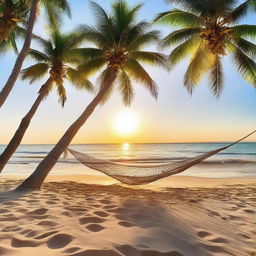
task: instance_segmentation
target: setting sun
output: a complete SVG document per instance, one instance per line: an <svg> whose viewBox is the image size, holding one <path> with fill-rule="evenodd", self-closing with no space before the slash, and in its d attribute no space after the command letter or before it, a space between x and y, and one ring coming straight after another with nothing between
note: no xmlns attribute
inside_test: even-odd
<svg viewBox="0 0 256 256"><path fill-rule="evenodd" d="M116 131L121 135L130 135L134 133L137 130L138 126L138 120L137 116L133 113L129 111L120 112L116 119L114 124L115 128Z"/></svg>

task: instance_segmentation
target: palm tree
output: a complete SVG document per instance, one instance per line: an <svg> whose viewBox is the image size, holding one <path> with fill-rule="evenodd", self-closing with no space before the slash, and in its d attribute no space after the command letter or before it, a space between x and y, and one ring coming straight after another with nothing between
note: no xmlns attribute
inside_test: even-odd
<svg viewBox="0 0 256 256"><path fill-rule="evenodd" d="M63 107L66 100L66 91L64 87L64 80L70 81L77 88L91 90L92 88L91 84L84 76L70 65L77 63L80 60L72 53L82 41L82 36L76 33L62 34L55 30L52 34L50 40L38 39L43 51L31 49L28 55L38 62L22 71L22 79L30 79L30 83L42 78L43 76L48 75L46 82L40 87L39 94L29 111L22 119L18 128L10 142L0 156L0 173L17 148L20 144L25 133L33 117L41 103L48 95L55 85L60 101Z"/></svg>
<svg viewBox="0 0 256 256"><path fill-rule="evenodd" d="M75 135L90 116L98 104L103 102L107 99L116 84L121 93L124 103L129 105L134 95L133 80L143 84L150 92L152 96L157 97L157 88L156 84L140 63L141 62L157 65L165 66L165 59L163 55L155 52L145 51L140 50L145 45L159 40L159 35L157 31L148 31L150 24L144 21L137 23L136 16L142 5L137 5L131 8L124 0L116 0L112 6L112 11L110 15L105 12L98 4L91 2L98 18L96 27L83 26L80 31L84 38L95 45L95 48L86 48L77 50L78 55L84 55L86 62L80 65L79 70L88 75L100 72L99 79L99 90L96 96L79 117L68 129L56 145L39 165L31 176L23 182L19 189L38 189L61 155L71 142Z"/></svg>
<svg viewBox="0 0 256 256"><path fill-rule="evenodd" d="M26 0L21 1L7 0L3 0L1 1L0 2L0 53L4 53L5 52L10 48L11 48L17 53L18 51L16 43L16 39L20 37L24 32L22 28L18 25L20 24L24 24L27 20L27 18L29 10L28 6L25 1Z"/></svg>
<svg viewBox="0 0 256 256"><path fill-rule="evenodd" d="M32 37L33 33L33 30L39 8L40 3L44 5L47 11L46 12L49 18L49 20L53 22L53 26L56 27L56 25L60 20L61 16L59 15L60 11L64 12L70 15L70 9L67 0L27 0L31 5L29 14L29 18L27 22L27 26L25 38L22 48L16 60L15 64L9 77L6 83L3 87L0 93L0 109L8 97L18 77L22 67L24 61L29 51ZM19 2L21 1L16 1Z"/></svg>
<svg viewBox="0 0 256 256"><path fill-rule="evenodd" d="M253 0L246 1L235 8L234 7L237 1L233 0L224 1L220 0L213 1L209 0L173 0L183 6L183 10L179 9L174 9L160 14L156 17L155 22L163 23L180 27L180 29L174 31L166 36L162 41L162 46L167 47L178 44L172 51L169 57L170 64L173 66L190 55L190 61L184 79L184 84L191 94L194 88L201 80L204 75L208 73L210 76L210 87L214 95L219 96L223 88L223 73L222 60L225 55L231 55L234 65L243 78L249 83L256 87L256 62L252 59L256 57L256 46L251 40L256 38L256 25L239 25L239 21L248 14L252 7Z"/></svg>

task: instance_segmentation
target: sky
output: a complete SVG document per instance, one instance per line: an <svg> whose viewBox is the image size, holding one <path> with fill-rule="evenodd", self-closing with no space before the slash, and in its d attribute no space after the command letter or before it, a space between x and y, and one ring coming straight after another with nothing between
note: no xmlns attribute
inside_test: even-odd
<svg viewBox="0 0 256 256"><path fill-rule="evenodd" d="M224 62L225 80L225 88L220 98L214 97L209 89L207 77L197 87L191 97L183 85L183 78L188 60L180 64L168 72L159 68L145 67L159 86L159 95L157 101L139 84L135 84L136 92L135 100L129 108L124 107L117 89L107 103L98 107L71 143L151 143L194 142L222 142L235 140L256 129L256 89L244 81L238 74L229 58L225 58ZM94 97L93 93L77 90L70 84L66 83L68 99L64 108L58 103L55 89L41 105L32 122L22 142L24 144L54 144L72 123L82 112ZM6 103L0 110L0 144L8 143L18 126L22 118L30 108L37 96L37 92L46 79L41 80L31 85L26 81L18 80ZM69 31L81 24L95 25L95 17L87 0L69 0L73 15L72 19L66 19L62 27L62 31ZM151 21L157 13L168 10L173 7L162 0L146 0L140 13L138 19ZM117 131L116 127L117 119L129 110L135 116L137 121L137 127L132 134L123 134ZM10 73L16 57L13 53L9 53L0 57L1 68L0 72L1 84L4 85ZM35 27L35 32L41 36L46 36L47 32L45 24L45 17L42 13ZM153 29L160 29L163 36L175 29L167 26L154 26ZM100 5L109 10L112 1L96 0ZM255 14L247 18L243 23L256 24ZM129 0L130 5L136 4L142 1ZM27 67L33 62L26 60L23 67ZM248 139L248 141L256 141L256 134ZM169 54L172 49L166 49L164 53ZM150 49L159 50L156 46L151 46ZM93 77L92 82L96 85L96 81Z"/></svg>

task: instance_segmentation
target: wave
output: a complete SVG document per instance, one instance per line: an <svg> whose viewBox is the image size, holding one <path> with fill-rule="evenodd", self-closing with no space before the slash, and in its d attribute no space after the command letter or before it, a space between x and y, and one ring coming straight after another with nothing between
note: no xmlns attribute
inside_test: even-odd
<svg viewBox="0 0 256 256"><path fill-rule="evenodd" d="M161 158L141 158L123 159L125 158L107 159L110 161L117 163L132 163L141 165L142 164L166 164L166 163L182 161L189 159L189 158L174 157L172 158L168 157L165 157ZM214 165L233 164L256 164L256 160L242 159L219 159L217 160L206 160L199 164L202 165ZM40 159L44 158L44 156L32 156L28 157L14 157L24 159L21 161L16 161L14 160L9 163L12 164L23 164L36 163L40 161L39 158ZM72 158L60 158L58 162L58 163L71 164L81 164L76 159ZM27 158L32 160L30 161L25 161L23 160ZM35 161L34 161L31 159L35 159ZM39 161L36 161L37 158Z"/></svg>
<svg viewBox="0 0 256 256"><path fill-rule="evenodd" d="M33 154L31 155L40 154L47 154L50 152L48 151L18 151L15 153L17 153L21 154L19 153L24 154Z"/></svg>

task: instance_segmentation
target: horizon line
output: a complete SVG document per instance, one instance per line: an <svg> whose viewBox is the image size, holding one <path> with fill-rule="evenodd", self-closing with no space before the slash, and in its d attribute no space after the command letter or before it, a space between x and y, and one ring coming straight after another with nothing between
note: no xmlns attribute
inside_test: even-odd
<svg viewBox="0 0 256 256"><path fill-rule="evenodd" d="M69 145L90 145L107 144L126 144L124 143L131 144L209 144L228 143L232 143L235 141L210 141L206 142L116 142L110 143L112 142L88 143L72 143ZM20 146L23 145L56 145L56 143L22 143L24 144L20 144ZM241 143L256 143L256 141L241 141L243 142L238 142ZM9 144L0 144L0 146L6 146Z"/></svg>

